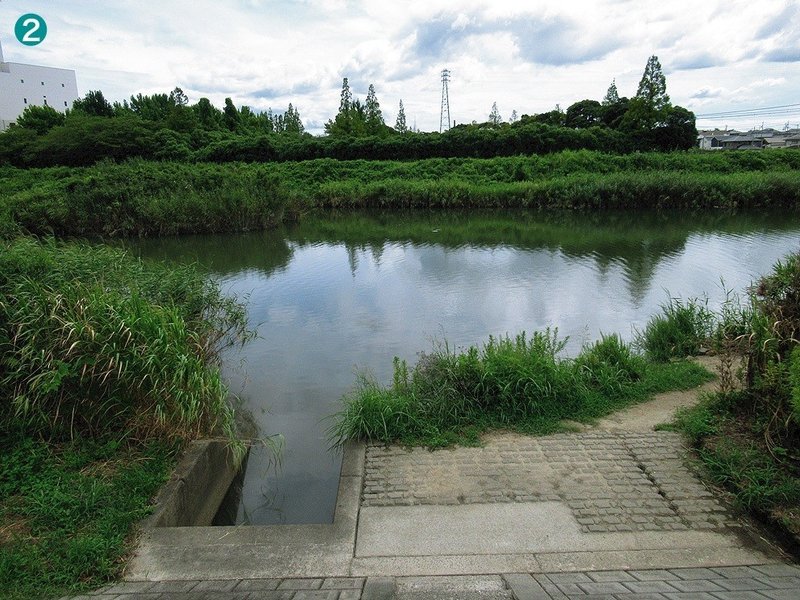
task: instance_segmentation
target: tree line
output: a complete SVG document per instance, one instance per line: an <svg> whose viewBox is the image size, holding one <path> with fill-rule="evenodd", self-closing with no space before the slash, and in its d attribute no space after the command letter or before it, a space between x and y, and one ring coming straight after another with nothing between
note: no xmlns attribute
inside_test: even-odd
<svg viewBox="0 0 800 600"><path fill-rule="evenodd" d="M191 105L184 91L176 87L171 93L132 96L123 102L108 103L101 91L90 91L64 114L46 106L29 106L10 129L0 136L0 163L18 166L88 165L103 159L122 160L135 157L160 160L230 162L296 161L320 158L347 159L396 159L407 160L438 157L472 157L483 158L584 149L615 152L684 150L696 145L695 115L683 107L672 105L666 92L666 83L657 56L650 57L634 98L620 97L614 81L602 101L584 99L566 108L517 118L514 112L511 122L503 123L495 104L487 122L458 125L442 133L415 132L408 128L401 99L395 126L386 125L374 85L370 85L364 102L353 96L347 77L343 81L339 110L324 126L324 136L313 136L305 131L299 111L290 103L285 112L257 112L246 106L238 107L227 97L222 109L215 107L206 97Z"/></svg>

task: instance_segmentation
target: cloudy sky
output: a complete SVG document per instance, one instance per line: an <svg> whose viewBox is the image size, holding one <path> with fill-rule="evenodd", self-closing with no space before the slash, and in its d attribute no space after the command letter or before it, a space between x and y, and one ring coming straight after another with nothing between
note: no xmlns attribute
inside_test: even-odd
<svg viewBox="0 0 800 600"><path fill-rule="evenodd" d="M622 95L633 96L648 57L655 53L662 63L671 100L698 113L698 124L744 128L800 124L800 3L795 0L557 0L168 0L157 2L150 0L0 0L0 36L6 61L39 64L76 70L80 94L98 88L111 100L121 100L135 93L166 92L180 85L193 103L205 95L220 108L228 95L237 105L284 110L290 101L298 108L308 131L317 133L338 108L342 77L348 77L355 96L363 98L373 82L387 123L393 125L402 98L409 123L424 131L439 130L442 68L450 69L449 97L452 118L458 122L485 121L495 101L503 117L542 112L586 98L601 99L614 78ZM14 38L16 18L29 11L41 15L48 24L48 35L42 44L28 48ZM702 116L741 110L740 117L707 118ZM754 114L748 110L789 105L794 107Z"/></svg>

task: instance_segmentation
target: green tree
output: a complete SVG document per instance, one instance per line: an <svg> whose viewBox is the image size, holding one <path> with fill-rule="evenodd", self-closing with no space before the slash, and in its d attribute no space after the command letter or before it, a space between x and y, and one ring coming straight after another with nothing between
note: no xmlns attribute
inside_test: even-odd
<svg viewBox="0 0 800 600"><path fill-rule="evenodd" d="M609 127L614 129L618 129L629 107L630 100L626 97L620 97L617 101L610 104L603 104L601 107L601 113L600 117L603 123Z"/></svg>
<svg viewBox="0 0 800 600"><path fill-rule="evenodd" d="M565 114L565 126L573 128L586 128L597 125L601 122L601 116L602 108L600 103L595 100L586 99L575 103L568 108Z"/></svg>
<svg viewBox="0 0 800 600"><path fill-rule="evenodd" d="M353 100L351 91L349 86L349 82L347 77L343 78L342 88L340 96L340 101L339 114L349 115L352 105Z"/></svg>
<svg viewBox="0 0 800 600"><path fill-rule="evenodd" d="M288 134L299 135L304 132L304 127L298 111L293 107L292 103L289 103L288 107L283 116L283 131Z"/></svg>
<svg viewBox="0 0 800 600"><path fill-rule="evenodd" d="M45 133L56 126L63 125L65 121L65 115L49 106L43 106L29 105L17 119L15 124L19 127L32 130L41 135Z"/></svg>
<svg viewBox="0 0 800 600"><path fill-rule="evenodd" d="M543 113L536 114L533 118L534 122L558 126L565 126L565 114L558 104L553 110Z"/></svg>
<svg viewBox="0 0 800 600"><path fill-rule="evenodd" d="M666 151L677 150L686 150L694 147L697 143L696 117L693 112L680 106L674 106L666 109L666 115L663 122L655 132L657 144L659 148Z"/></svg>
<svg viewBox="0 0 800 600"><path fill-rule="evenodd" d="M349 84L348 77L343 78L342 88L340 96L340 105L339 110L335 118L327 122L324 127L326 133L333 136L348 135L353 135L353 99Z"/></svg>
<svg viewBox="0 0 800 600"><path fill-rule="evenodd" d="M637 93L635 97L642 100L655 110L660 110L669 106L670 100L666 92L666 82L658 57L654 55L649 58L638 87Z"/></svg>
<svg viewBox="0 0 800 600"><path fill-rule="evenodd" d="M370 84L368 89L368 93L365 102L365 124L368 135L378 135L384 133L385 128L385 124L380 106L376 96L374 85Z"/></svg>
<svg viewBox="0 0 800 600"><path fill-rule="evenodd" d="M271 133L275 131L275 125L273 112L270 107L267 111L259 113L257 116L258 125L258 129L267 133Z"/></svg>
<svg viewBox="0 0 800 600"><path fill-rule="evenodd" d="M188 97L180 87L176 87L172 92L170 92L169 98L171 102L175 105L182 106L188 106Z"/></svg>
<svg viewBox="0 0 800 600"><path fill-rule="evenodd" d="M225 100L222 119L223 124L229 131L235 131L239 125L240 115L238 111L229 96Z"/></svg>
<svg viewBox="0 0 800 600"><path fill-rule="evenodd" d="M114 110L111 104L105 98L100 90L87 92L83 99L78 99L73 102L72 110L89 116L114 117Z"/></svg>
<svg viewBox="0 0 800 600"><path fill-rule="evenodd" d="M408 132L408 127L406 121L406 117L402 100L402 98L399 103L399 107L395 126L395 130L400 134L404 134Z"/></svg>
<svg viewBox="0 0 800 600"><path fill-rule="evenodd" d="M503 121L498 109L496 102L494 102L490 113L488 118L488 122L493 125L496 126L500 125Z"/></svg>
<svg viewBox="0 0 800 600"><path fill-rule="evenodd" d="M162 93L163 94L143 95L141 93L130 97L130 109L137 115L143 119L155 122L165 121L170 115L175 106L175 102L169 95Z"/></svg>
<svg viewBox="0 0 800 600"><path fill-rule="evenodd" d="M510 123L516 123L518 120L518 115L516 110L514 109L512 112L510 117L509 120Z"/></svg>
<svg viewBox="0 0 800 600"><path fill-rule="evenodd" d="M603 99L602 104L604 106L609 106L618 103L620 100L617 87L614 78L612 81Z"/></svg>
<svg viewBox="0 0 800 600"><path fill-rule="evenodd" d="M192 107L197 117L199 124L203 129L210 130L216 130L220 128L222 121L222 113L219 109L212 105L208 98L203 97Z"/></svg>

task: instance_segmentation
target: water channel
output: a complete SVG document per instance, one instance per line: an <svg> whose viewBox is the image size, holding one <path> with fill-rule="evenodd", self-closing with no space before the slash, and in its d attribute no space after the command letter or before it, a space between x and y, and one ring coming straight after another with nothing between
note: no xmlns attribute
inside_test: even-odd
<svg viewBox="0 0 800 600"><path fill-rule="evenodd" d="M305 218L299 225L264 233L184 237L142 241L135 246L143 256L199 262L216 277L225 291L247 300L250 323L258 328L259 338L241 349L225 355L225 379L252 415L261 436L283 435L283 446L278 466L268 451L255 449L249 458L236 524L331 523L336 496L340 455L330 450L326 430L359 372L369 372L382 383L390 380L393 356L414 362L417 354L446 339L452 348L483 343L489 336L557 327L561 338L569 336L567 355L604 333L617 332L629 341L669 297L707 297L712 309L721 305L728 290L741 291L788 252L800 250L800 216L781 214L734 215L639 214L439 213L352 214Z"/></svg>

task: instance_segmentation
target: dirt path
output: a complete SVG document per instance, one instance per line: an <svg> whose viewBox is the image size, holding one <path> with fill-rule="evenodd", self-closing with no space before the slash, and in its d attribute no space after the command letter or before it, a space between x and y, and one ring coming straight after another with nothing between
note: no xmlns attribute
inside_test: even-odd
<svg viewBox="0 0 800 600"><path fill-rule="evenodd" d="M656 396L650 401L635 405L621 411L612 414L598 421L594 427L585 427L585 432L594 430L616 432L622 431L631 432L644 432L653 431L656 425L667 423L671 421L677 409L692 406L698 403L702 394L708 392L715 392L718 388L718 380L716 379L691 390L667 392ZM718 357L712 356L702 356L694 359L716 375L720 361Z"/></svg>

